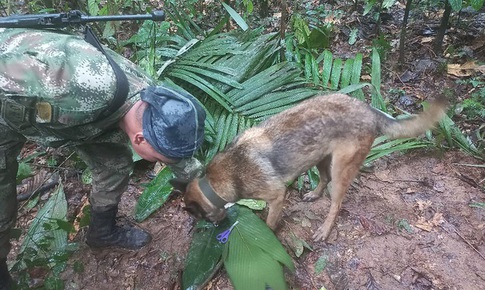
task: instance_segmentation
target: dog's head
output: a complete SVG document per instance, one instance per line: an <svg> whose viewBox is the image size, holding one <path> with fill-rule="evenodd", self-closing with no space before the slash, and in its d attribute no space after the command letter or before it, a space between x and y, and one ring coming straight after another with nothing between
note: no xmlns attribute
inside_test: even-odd
<svg viewBox="0 0 485 290"><path fill-rule="evenodd" d="M194 178L186 187L184 196L185 208L189 213L198 219L205 219L213 223L217 223L223 220L226 216L226 212L225 208L218 207L213 204L209 200L202 191L199 185L199 178Z"/></svg>

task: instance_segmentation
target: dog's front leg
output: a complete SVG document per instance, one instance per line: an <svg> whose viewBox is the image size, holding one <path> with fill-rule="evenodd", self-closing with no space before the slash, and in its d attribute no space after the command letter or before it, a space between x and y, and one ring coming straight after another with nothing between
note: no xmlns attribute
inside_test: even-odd
<svg viewBox="0 0 485 290"><path fill-rule="evenodd" d="M327 185L331 180L331 160L332 156L331 155L327 155L326 157L319 162L316 166L319 172L320 178L318 185L315 190L307 193L303 196L303 201L310 202L308 201L313 201L321 197Z"/></svg>
<svg viewBox="0 0 485 290"><path fill-rule="evenodd" d="M267 194L273 198L265 198L268 203L269 211L266 220L267 225L273 230L275 230L278 222L280 218L283 207L285 196L286 188L281 188L283 189L274 190L269 194Z"/></svg>

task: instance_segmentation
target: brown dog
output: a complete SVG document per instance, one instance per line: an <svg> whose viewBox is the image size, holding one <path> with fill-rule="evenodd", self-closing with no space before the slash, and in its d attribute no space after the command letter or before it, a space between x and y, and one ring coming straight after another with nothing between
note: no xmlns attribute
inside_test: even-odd
<svg viewBox="0 0 485 290"><path fill-rule="evenodd" d="M205 218L213 222L221 221L225 216L224 205L245 198L262 199L268 202L269 210L266 222L269 227L275 229L283 207L287 183L294 180L305 171L316 165L320 174L320 182L315 190L304 195L304 201L312 201L321 196L328 182L332 180L330 211L324 223L312 237L317 241L327 238L337 216L347 189L359 170L377 136L386 135L392 138L415 137L433 127L445 114L446 102L442 100L433 101L428 109L420 114L406 119L396 120L358 100L342 94L332 94L312 98L274 116L255 127L248 129L239 136L222 152L218 153L208 165L204 177L195 179L188 184L184 198L186 209L198 218Z"/></svg>

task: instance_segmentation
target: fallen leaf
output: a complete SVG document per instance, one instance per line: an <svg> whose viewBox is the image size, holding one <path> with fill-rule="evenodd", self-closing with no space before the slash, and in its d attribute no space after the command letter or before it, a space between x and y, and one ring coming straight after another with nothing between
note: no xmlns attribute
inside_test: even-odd
<svg viewBox="0 0 485 290"><path fill-rule="evenodd" d="M423 211L430 207L432 204L432 202L428 200L427 201L421 200L417 200L416 203L417 207L419 211Z"/></svg>
<svg viewBox="0 0 485 290"><path fill-rule="evenodd" d="M433 41L434 39L434 37L423 37L421 40L422 45L424 43L429 43Z"/></svg>
<svg viewBox="0 0 485 290"><path fill-rule="evenodd" d="M425 231L429 232L431 231L433 227L426 222L422 223L417 222L414 226L417 228L418 228Z"/></svg>
<svg viewBox="0 0 485 290"><path fill-rule="evenodd" d="M378 179L385 182L389 182L390 181L389 176L390 170L384 170L382 171L376 172L375 175Z"/></svg>
<svg viewBox="0 0 485 290"><path fill-rule="evenodd" d="M302 220L302 227L306 227L311 228L311 226L312 226L310 221L309 219L304 217Z"/></svg>
<svg viewBox="0 0 485 290"><path fill-rule="evenodd" d="M441 213L435 213L431 221L431 224L435 225L433 226L438 226L443 223L444 223L445 219L444 221L443 214Z"/></svg>
<svg viewBox="0 0 485 290"><path fill-rule="evenodd" d="M445 192L445 183L441 181L438 181L434 183L433 188L435 190L438 192Z"/></svg>
<svg viewBox="0 0 485 290"><path fill-rule="evenodd" d="M404 193L408 194L412 194L416 193L416 190L415 190L411 188L407 188L406 192Z"/></svg>
<svg viewBox="0 0 485 290"><path fill-rule="evenodd" d="M450 74L459 77L464 77L473 75L477 71L482 73L482 75L485 71L485 66L483 65L477 65L474 61L470 61L463 64L448 64L447 69L448 74Z"/></svg>
<svg viewBox="0 0 485 290"><path fill-rule="evenodd" d="M359 220L364 229L368 231L372 234L379 235L381 235L387 232L388 232L388 230L384 225L377 222L373 220L367 218L363 216L359 216Z"/></svg>

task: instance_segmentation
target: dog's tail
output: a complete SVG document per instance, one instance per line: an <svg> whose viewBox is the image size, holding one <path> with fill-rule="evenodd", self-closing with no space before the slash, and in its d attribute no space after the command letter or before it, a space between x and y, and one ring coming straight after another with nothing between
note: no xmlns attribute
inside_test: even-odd
<svg viewBox="0 0 485 290"><path fill-rule="evenodd" d="M429 102L429 106L422 113L403 119L394 119L381 112L378 113L377 122L378 132L382 135L386 135L393 139L400 138L415 137L434 127L442 118L446 113L448 103L445 98L438 98Z"/></svg>

